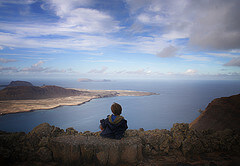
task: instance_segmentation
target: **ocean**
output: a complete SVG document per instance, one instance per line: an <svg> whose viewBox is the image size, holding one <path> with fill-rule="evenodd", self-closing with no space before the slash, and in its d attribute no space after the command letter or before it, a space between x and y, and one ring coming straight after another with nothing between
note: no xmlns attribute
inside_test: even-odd
<svg viewBox="0 0 240 166"><path fill-rule="evenodd" d="M146 130L157 129L170 129L174 123L190 123L201 114L197 111L200 109L204 110L209 103L215 98L231 96L240 93L240 81L220 80L190 80L181 81L177 80L143 81L126 81L122 80L109 82L78 82L75 80L32 80L31 82L35 85L40 86L44 84L49 85L55 85L70 88L95 89L126 90L132 90L158 93L158 95L134 97L136 96L113 97L94 99L84 104L76 106L63 106L48 110L40 110L24 113L11 114L0 116L0 130L11 132L17 132L22 131L27 133L40 124L46 122L50 124L64 129L72 127L80 132L87 131L99 131L99 120L107 117L111 112L110 108L112 103L115 102L120 103L123 109L122 114L127 121L129 129L136 129L143 128ZM6 82L0 81L3 85Z"/></svg>

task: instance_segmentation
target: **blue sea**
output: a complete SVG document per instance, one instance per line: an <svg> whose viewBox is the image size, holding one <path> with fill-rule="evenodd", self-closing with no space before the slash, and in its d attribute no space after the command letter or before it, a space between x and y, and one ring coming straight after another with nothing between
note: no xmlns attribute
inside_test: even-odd
<svg viewBox="0 0 240 166"><path fill-rule="evenodd" d="M126 81L122 80L107 82L84 82L80 83L75 80L29 80L35 85L40 86L44 84L49 85L56 85L68 88L97 89L124 90L132 90L158 93L158 95L136 97L132 96L122 97L114 97L94 99L84 104L76 106L63 106L48 110L40 110L24 113L11 114L0 116L0 130L15 132L22 131L26 133L30 131L36 126L42 123L46 122L50 124L64 129L72 127L80 132L87 131L99 131L99 120L107 117L111 112L110 107L113 102L116 102L122 105L123 110L122 114L128 122L129 129L135 129L144 128L145 130L156 129L170 129L174 123L189 123L199 116L198 110L200 109L204 110L209 103L215 98L231 96L240 93L240 81L220 80L212 80L208 81L202 80L187 80L181 81L177 80L143 81ZM1 84L7 84L3 80Z"/></svg>

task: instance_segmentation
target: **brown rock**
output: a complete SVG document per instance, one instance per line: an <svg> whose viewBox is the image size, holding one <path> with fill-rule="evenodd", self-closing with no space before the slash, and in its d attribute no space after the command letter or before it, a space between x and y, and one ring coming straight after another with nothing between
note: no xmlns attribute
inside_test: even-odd
<svg viewBox="0 0 240 166"><path fill-rule="evenodd" d="M48 162L52 161L53 157L52 158L52 153L49 149L45 147L41 147L37 152L37 154L40 160L44 162Z"/></svg>
<svg viewBox="0 0 240 166"><path fill-rule="evenodd" d="M207 107L203 113L190 124L190 128L193 128L199 130L205 130L210 129L214 130L235 129L240 129L240 94L232 96L214 99Z"/></svg>
<svg viewBox="0 0 240 166"><path fill-rule="evenodd" d="M185 123L175 123L171 129L171 130L173 137L174 142L177 148L179 148L182 144L182 143L186 137L186 136L189 131L189 124Z"/></svg>
<svg viewBox="0 0 240 166"><path fill-rule="evenodd" d="M66 134L69 135L74 135L78 134L78 131L76 130L72 127L66 129Z"/></svg>
<svg viewBox="0 0 240 166"><path fill-rule="evenodd" d="M106 152L103 151L96 153L96 156L98 160L101 165L106 165L108 161L108 155L110 155Z"/></svg>
<svg viewBox="0 0 240 166"><path fill-rule="evenodd" d="M119 163L123 163L134 164L143 159L142 154L142 146L140 138L125 138L122 140L115 140L109 139L93 136L70 135L68 136L62 136L52 139L49 146L53 153L54 160L59 161L70 164L76 163L80 164L87 163L99 163L103 164L107 163L111 163L111 165L115 165Z"/></svg>
<svg viewBox="0 0 240 166"><path fill-rule="evenodd" d="M84 93L88 93L72 89L68 89L56 86L44 86L40 87L36 86L10 86L0 90L0 100L21 100L38 99L55 98L60 97L77 96Z"/></svg>

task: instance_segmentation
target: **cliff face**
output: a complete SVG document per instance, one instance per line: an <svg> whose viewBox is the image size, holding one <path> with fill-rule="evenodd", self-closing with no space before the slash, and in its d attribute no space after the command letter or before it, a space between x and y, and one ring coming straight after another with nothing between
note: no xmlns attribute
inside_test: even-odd
<svg viewBox="0 0 240 166"><path fill-rule="evenodd" d="M218 98L212 101L202 113L199 117L194 120L190 125L190 127L199 130L203 130L210 129L214 130L235 129L240 129L240 94L234 96Z"/></svg>
<svg viewBox="0 0 240 166"><path fill-rule="evenodd" d="M200 164L204 165L215 164L226 165L237 164L233 162L239 162L240 142L240 134L232 130L227 130L215 132L211 131L198 131L194 129L189 129L188 124L174 124L172 130L158 130L160 129L145 131L143 129L137 130L127 130L124 138L120 140L114 140L100 137L98 132L93 133L87 131L83 133L79 133L71 127L65 131L57 127L45 123L35 127L29 134L21 133L10 133L0 132L0 165L15 165L16 163L20 165L107 165L149 165L153 164L158 165L170 164L174 165L179 164Z"/></svg>
<svg viewBox="0 0 240 166"><path fill-rule="evenodd" d="M41 99L50 98L61 97L74 96L82 94L82 92L80 91L75 90L71 89L66 89L61 87L55 86L45 86L41 87L35 86L14 86L12 87L7 87L0 91L0 100L18 100L37 99Z"/></svg>

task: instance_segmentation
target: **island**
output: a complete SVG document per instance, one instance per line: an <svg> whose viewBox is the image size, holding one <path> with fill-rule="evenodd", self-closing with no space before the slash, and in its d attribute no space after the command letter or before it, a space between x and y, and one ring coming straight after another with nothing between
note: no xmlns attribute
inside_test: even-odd
<svg viewBox="0 0 240 166"><path fill-rule="evenodd" d="M75 89L65 88L53 85L46 86L8 86L0 91L0 114L3 115L13 113L27 112L30 111L42 109L50 109L55 108L61 106L80 105L90 101L94 99L106 97L125 96L143 96L156 95L156 93L125 90L97 90L79 89ZM22 85L19 82L18 80L18 85ZM13 81L11 84L15 84ZM26 82L23 84L26 85Z"/></svg>

